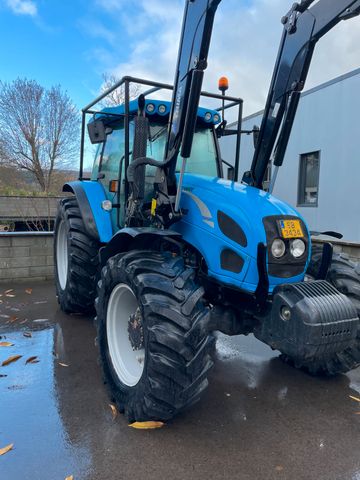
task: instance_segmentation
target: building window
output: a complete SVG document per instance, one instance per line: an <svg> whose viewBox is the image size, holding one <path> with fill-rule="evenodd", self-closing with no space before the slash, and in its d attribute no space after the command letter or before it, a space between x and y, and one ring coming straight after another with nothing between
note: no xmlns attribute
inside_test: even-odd
<svg viewBox="0 0 360 480"><path fill-rule="evenodd" d="M318 151L299 155L300 156L298 187L298 206L312 206L316 207L318 203L319 176L320 168L320 152Z"/></svg>

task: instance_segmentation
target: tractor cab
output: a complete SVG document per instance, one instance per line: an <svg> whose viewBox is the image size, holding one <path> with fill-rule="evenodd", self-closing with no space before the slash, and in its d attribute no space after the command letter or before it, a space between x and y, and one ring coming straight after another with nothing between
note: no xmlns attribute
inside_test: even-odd
<svg viewBox="0 0 360 480"><path fill-rule="evenodd" d="M90 136L93 140L100 127L103 133L98 144L91 176L91 180L101 184L112 207L112 221L114 232L119 228L123 227L125 222L126 196L125 145L125 109L124 105L106 108L95 114L88 123L88 128ZM198 108L196 127L191 155L186 164L186 172L214 177L222 177L222 172L216 128L221 120L218 110ZM144 115L148 118L148 126L146 156L161 162L165 154L171 102L145 99ZM144 203L151 203L153 195L156 167L152 165L147 165L145 176L145 192ZM132 153L132 146L134 142L135 128L134 118L138 115L138 99L129 102L129 133L130 157ZM176 167L176 172L180 173L181 163L179 157ZM96 121L96 129L92 128Z"/></svg>

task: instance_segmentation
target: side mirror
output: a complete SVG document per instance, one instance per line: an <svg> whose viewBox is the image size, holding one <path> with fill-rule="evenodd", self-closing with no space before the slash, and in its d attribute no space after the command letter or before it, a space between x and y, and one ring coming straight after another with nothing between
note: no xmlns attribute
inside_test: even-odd
<svg viewBox="0 0 360 480"><path fill-rule="evenodd" d="M100 120L95 120L87 124L89 138L92 144L96 144L104 142L106 139L106 129L104 124L102 120L98 119Z"/></svg>
<svg viewBox="0 0 360 480"><path fill-rule="evenodd" d="M256 125L254 125L253 128L253 140L254 148L256 149L258 142L259 138L259 134L260 130L258 126Z"/></svg>

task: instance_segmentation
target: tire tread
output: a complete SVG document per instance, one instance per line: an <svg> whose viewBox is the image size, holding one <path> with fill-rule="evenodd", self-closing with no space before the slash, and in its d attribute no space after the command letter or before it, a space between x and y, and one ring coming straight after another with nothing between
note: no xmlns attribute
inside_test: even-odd
<svg viewBox="0 0 360 480"><path fill-rule="evenodd" d="M202 300L203 290L196 284L194 271L185 267L182 257L174 257L169 253L161 253L153 251L133 251L123 254L118 254L111 258L103 269L98 287L98 298L96 302L98 335L100 340L100 355L105 378L111 394L115 399L119 410L124 410L130 421L158 420L167 421L181 411L198 401L207 384L207 376L213 364L212 355L214 348L214 340L204 333L200 339L188 335L195 321L201 314L205 316L207 308ZM107 301L112 290L117 283L125 281L132 288L140 303L144 320L145 336L147 344L147 358L143 376L135 387L127 387L117 382L106 354L106 334L105 330Z"/></svg>

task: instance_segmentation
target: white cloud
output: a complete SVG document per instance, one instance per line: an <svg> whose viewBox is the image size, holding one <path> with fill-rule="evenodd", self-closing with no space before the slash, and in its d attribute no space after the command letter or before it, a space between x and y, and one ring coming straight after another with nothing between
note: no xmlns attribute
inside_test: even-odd
<svg viewBox="0 0 360 480"><path fill-rule="evenodd" d="M89 35L93 37L102 39L111 44L116 41L116 34L111 30L104 25L104 24L97 20L88 18L85 18L79 21L80 27Z"/></svg>
<svg viewBox="0 0 360 480"><path fill-rule="evenodd" d="M35 2L31 0L6 0L5 2L9 9L11 9L14 14L21 15L28 15L34 17L37 15L37 6Z"/></svg>
<svg viewBox="0 0 360 480"><path fill-rule="evenodd" d="M215 22L212 43L209 55L209 66L205 74L204 86L206 90L216 91L218 78L223 75L228 75L230 82L229 95L240 96L245 100L245 113L251 113L262 108L265 102L282 32L281 17L288 11L291 4L291 0L254 0L250 2L239 2L239 0L226 0L220 4ZM167 0L138 0L136 16L126 13L125 2L120 0L97 0L98 4L111 5L121 11L122 29L125 25L129 35L129 51L128 60L113 67L111 71L121 77L125 75L140 76L163 82L172 83L176 64L184 2L180 0ZM359 66L360 40L359 17L349 21L343 22L321 40L315 52L306 87L311 87Z"/></svg>

